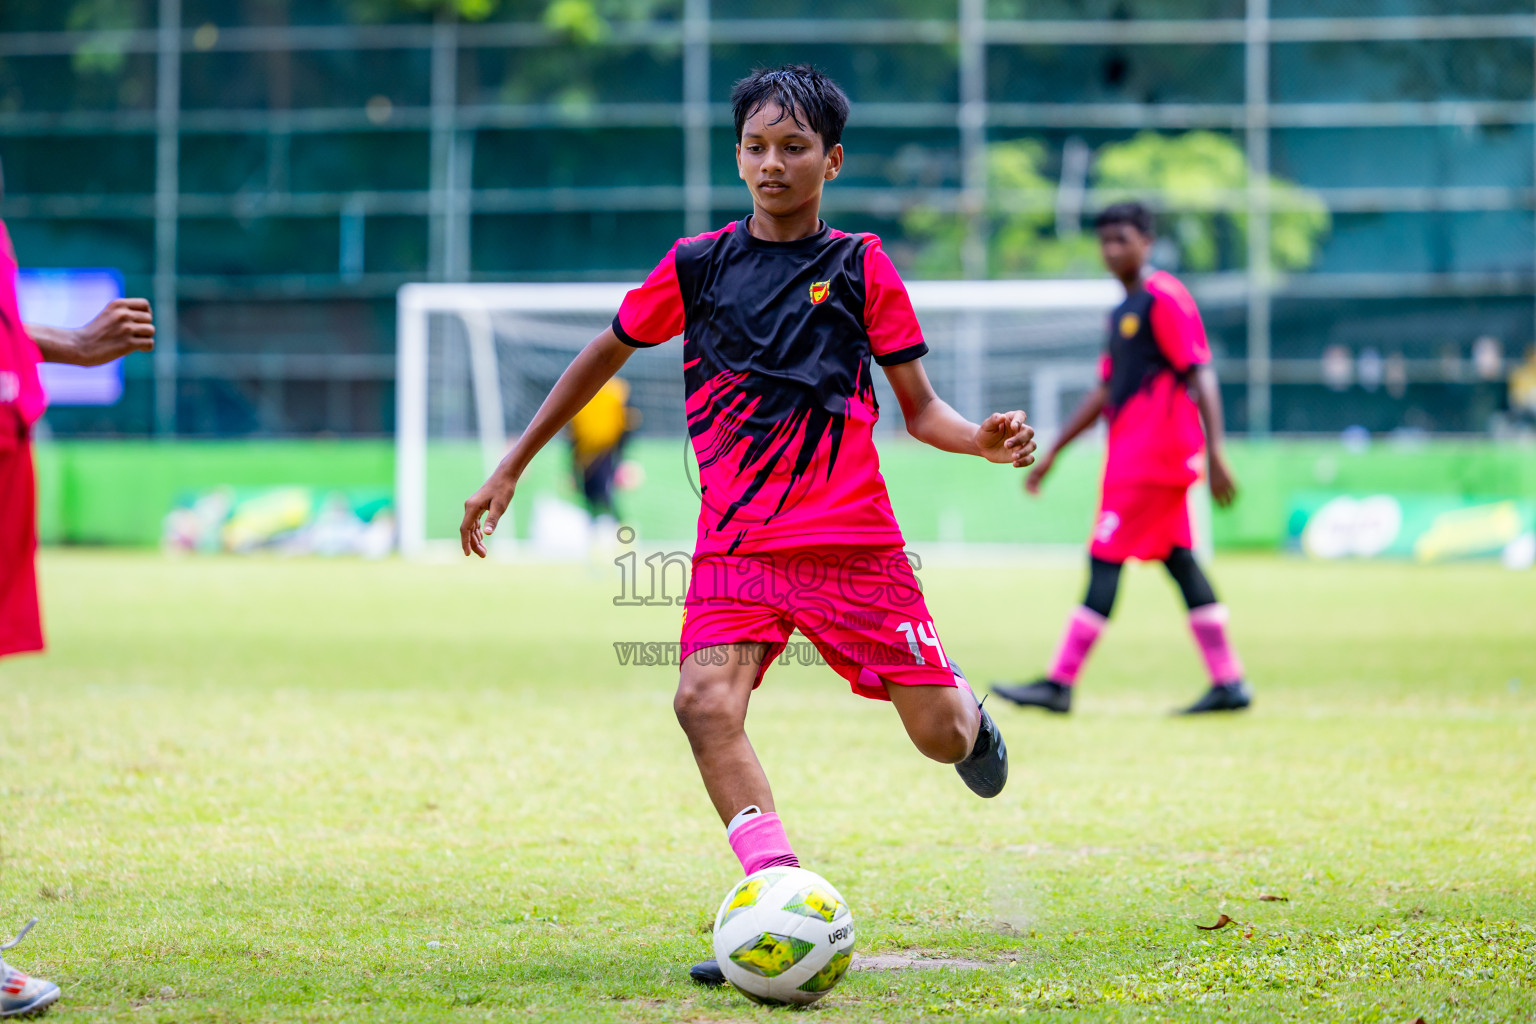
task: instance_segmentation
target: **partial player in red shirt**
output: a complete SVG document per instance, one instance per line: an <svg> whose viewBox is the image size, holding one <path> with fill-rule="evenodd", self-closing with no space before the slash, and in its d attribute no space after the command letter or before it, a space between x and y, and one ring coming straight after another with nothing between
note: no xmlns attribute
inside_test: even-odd
<svg viewBox="0 0 1536 1024"><path fill-rule="evenodd" d="M1227 634L1227 612L1194 557L1186 491L1207 469L1213 498L1224 507L1234 500L1237 488L1224 458L1220 395L1201 318L1190 294L1174 276L1147 265L1153 239L1152 214L1138 202L1107 207L1095 221L1105 264L1126 288L1126 298L1110 315L1108 346L1101 362L1101 381L1074 413L1056 443L1038 460L1025 485L1035 495L1060 451L1104 414L1109 430L1101 503L1090 547L1090 583L1083 604L1073 613L1047 676L1028 685L993 685L993 692L1018 704L1067 713L1080 669L1111 616L1123 563L1129 559L1163 561L1187 602L1190 628L1209 670L1212 686L1184 714L1239 710L1251 704L1242 666Z"/></svg>
<svg viewBox="0 0 1536 1024"><path fill-rule="evenodd" d="M500 466L466 503L461 535L464 552L485 556L484 537L494 529L529 461L622 365L635 348L662 344L682 333L687 421L700 472L701 508L682 636L683 661L674 706L712 802L745 873L798 863L744 726L750 696L795 629L807 637L857 695L891 701L915 747L932 760L952 764L977 795L995 797L1007 780L1007 754L1001 735L946 652L903 551L903 542L880 473L871 431L878 415L871 377L875 363L890 382L911 435L938 448L1022 468L1033 463L1034 442L1022 412L994 413L978 425L961 416L935 395L920 361L927 349L908 295L877 237L832 230L818 218L823 188L841 169L848 100L834 82L806 65L754 72L733 89L738 168L753 197L752 215L706 234L678 241L641 286L628 293L611 326L576 357ZM723 984L717 964L708 960L690 972L702 984Z"/></svg>
<svg viewBox="0 0 1536 1024"><path fill-rule="evenodd" d="M115 300L87 327L75 330L22 324L16 295L17 265L6 227L0 221L0 656L42 650L43 642L35 571L36 507L30 431L47 404L36 367L40 361L96 366L134 351L151 350L154 331L148 303L141 299ZM31 977L0 960L0 1018L40 1013L58 999L61 992L55 983ZM0 951L11 947L30 929L30 924Z"/></svg>

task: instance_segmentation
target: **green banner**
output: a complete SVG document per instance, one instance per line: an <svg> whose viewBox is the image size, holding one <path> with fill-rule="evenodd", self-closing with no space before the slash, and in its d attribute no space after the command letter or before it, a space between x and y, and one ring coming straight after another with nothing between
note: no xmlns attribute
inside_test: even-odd
<svg viewBox="0 0 1536 1024"><path fill-rule="evenodd" d="M1352 558L1396 558L1431 563L1473 558L1499 558L1512 568L1529 568L1536 555L1536 501L1517 498L1481 498L1426 494L1386 494L1358 495L1329 492L1300 492L1292 496L1288 518L1289 544L1311 557L1327 559Z"/></svg>
<svg viewBox="0 0 1536 1024"><path fill-rule="evenodd" d="M309 487L322 491L364 489L387 495L394 485L394 447L389 439L204 441L70 440L37 445L40 532L45 543L154 546L161 538L164 518L180 496L216 488ZM1287 528L1302 495L1367 497L1373 495L1441 497L1455 507L1489 503L1480 495L1536 497L1536 445L1462 440L1352 447L1324 440L1233 441L1228 452L1241 489L1237 504L1212 514L1217 549L1274 549L1297 544L1300 530ZM902 530L912 543L951 542L1084 545L1096 505L1103 450L1091 442L1076 445L1059 460L1040 499L1025 498L1018 471L944 453L896 436L879 440L881 465ZM683 440L641 437L632 442L626 456L644 469L644 483L620 495L620 510L645 539L684 540L692 536L698 501L684 478ZM427 472L429 536L453 538L462 515L463 501L483 479L484 465L476 444L434 445ZM571 483L568 451L558 443L535 459L517 492L513 532L526 538L539 500L579 501Z"/></svg>
<svg viewBox="0 0 1536 1024"><path fill-rule="evenodd" d="M338 490L299 486L244 488L221 486L181 497L165 517L162 527L162 545L167 551L244 554L263 552L290 554L385 556L394 550L395 530L392 496L385 490L361 488Z"/></svg>

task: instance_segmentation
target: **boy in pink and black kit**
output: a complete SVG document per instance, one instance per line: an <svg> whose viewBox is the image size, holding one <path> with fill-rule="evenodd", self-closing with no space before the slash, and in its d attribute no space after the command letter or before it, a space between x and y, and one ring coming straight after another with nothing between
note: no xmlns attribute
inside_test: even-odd
<svg viewBox="0 0 1536 1024"><path fill-rule="evenodd" d="M1184 714L1240 710L1251 704L1242 666L1227 633L1227 613L1194 557L1186 491L1207 468L1214 500L1225 507L1236 497L1235 483L1224 459L1221 402L1204 329L1193 299L1176 277L1147 265L1154 234L1150 212L1138 202L1107 207L1096 220L1104 262L1126 288L1126 299L1111 313L1108 346L1101 364L1101 383L1076 410L1053 447L1042 456L1025 482L1033 495L1065 446L1104 415L1110 426L1101 504L1090 547L1090 583L1083 603L1072 615L1046 677L1026 685L993 685L993 693L1019 704L1068 713L1078 674L1111 615L1123 563L1129 559L1163 561L1188 606L1190 628L1210 674L1211 686Z"/></svg>
<svg viewBox="0 0 1536 1024"><path fill-rule="evenodd" d="M641 286L626 296L611 326L576 357L507 456L466 506L460 533L464 552L481 555L527 464L637 348L659 345L682 333L687 420L700 471L701 509L682 634L683 663L674 705L713 804L745 873L798 863L744 726L750 695L797 628L859 696L890 701L920 753L954 767L974 793L992 798L1007 782L1007 753L1002 737L946 651L906 559L871 435L877 416L871 361L882 369L898 398L909 434L938 448L1024 468L1033 462L1034 442L1022 412L994 413L978 426L936 397L921 364L928 349L902 282L876 236L832 230L818 218L822 187L840 172L848 100L834 82L806 65L752 73L732 91L739 173L753 195L753 214L703 235L679 240ZM706 960L690 972L702 985L724 984L717 964Z"/></svg>
<svg viewBox="0 0 1536 1024"><path fill-rule="evenodd" d="M75 330L22 323L17 294L18 267L6 226L0 221L0 657L43 651L44 645L35 563L37 543L36 502L31 430L48 405L37 367L41 361L95 366L137 351L153 349L154 326L149 305L144 299L115 299L88 326ZM31 976L0 959L0 1018L30 1016L44 1011L61 996L57 984ZM33 919L14 939L0 945L0 953L14 947L37 921ZM0 174L0 193L3 197L3 178Z"/></svg>

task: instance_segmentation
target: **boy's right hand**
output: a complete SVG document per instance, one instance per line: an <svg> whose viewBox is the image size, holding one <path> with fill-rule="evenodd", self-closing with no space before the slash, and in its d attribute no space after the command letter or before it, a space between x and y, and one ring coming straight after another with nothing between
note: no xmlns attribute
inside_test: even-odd
<svg viewBox="0 0 1536 1024"><path fill-rule="evenodd" d="M1037 459L1024 484L1026 492L1033 496L1038 496L1041 488L1041 483L1052 467L1056 454L1055 450L1051 449Z"/></svg>
<svg viewBox="0 0 1536 1024"><path fill-rule="evenodd" d="M482 558L487 557L485 538L493 534L500 519L510 505L517 481L504 479L494 474L480 489L465 502L465 513L460 528L462 549L466 557L473 553ZM481 515L486 517L482 526Z"/></svg>

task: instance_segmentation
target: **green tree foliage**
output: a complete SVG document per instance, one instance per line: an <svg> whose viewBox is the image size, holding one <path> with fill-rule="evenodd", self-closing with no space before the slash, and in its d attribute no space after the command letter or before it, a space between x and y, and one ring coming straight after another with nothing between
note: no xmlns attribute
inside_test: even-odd
<svg viewBox="0 0 1536 1024"><path fill-rule="evenodd" d="M78 0L69 10L65 23L68 30L86 32L109 32L138 28L147 23L142 3L125 0ZM118 75L126 63L126 52L120 39L110 36L90 37L75 51L71 60L73 70L78 74Z"/></svg>
<svg viewBox="0 0 1536 1024"><path fill-rule="evenodd" d="M1044 144L1031 138L991 144L987 149L988 199L984 217L989 230L988 273L993 277L1058 276L1088 272L1096 259L1096 247L1086 237L1057 238L1054 233L1056 184L1040 170L1047 158ZM962 275L962 254L972 223L965 215L918 206L907 214L903 221L908 235L920 242L915 268L920 278L954 278Z"/></svg>
<svg viewBox="0 0 1536 1024"><path fill-rule="evenodd" d="M1162 205L1177 211L1164 216L1165 229L1181 249L1182 265L1193 270L1215 270L1225 262L1221 242L1228 232L1245 255L1249 222L1245 213L1223 214L1249 185L1248 165L1242 151L1230 137L1207 131L1192 131L1175 137L1144 131L1130 140L1103 148L1096 159L1095 182L1108 201L1152 193L1160 195ZM1313 192L1272 175L1268 179L1272 264L1279 270L1303 270L1314 260L1318 241L1332 222L1324 202Z"/></svg>
<svg viewBox="0 0 1536 1024"><path fill-rule="evenodd" d="M497 12L502 6L500 0L353 0L351 6L353 15L357 20L367 22L386 22L402 15L410 15L450 13L463 20L472 22L484 20Z"/></svg>
<svg viewBox="0 0 1536 1024"><path fill-rule="evenodd" d="M590 45L607 41L614 21L649 20L662 10L668 10L678 5L647 0L351 0L354 13L360 20L385 21L405 15L449 13L465 21L476 22L496 16L518 21L542 21L545 26L557 32L569 43Z"/></svg>
<svg viewBox="0 0 1536 1024"><path fill-rule="evenodd" d="M1161 232L1178 246L1181 269L1204 272L1243 264L1246 256L1248 218L1241 208L1249 174L1243 151L1229 136L1195 130L1175 136L1144 131L1131 139L1102 146L1092 161L1090 203L1098 207L1129 198L1140 198L1168 211L1159 216ZM1096 241L1088 233L1057 234L1056 225L1057 182L1046 176L1047 148L1035 139L996 142L987 148L988 194L984 217L989 230L987 270L992 277L1055 276L1099 273ZM1268 180L1271 208L1271 260L1277 270L1301 270L1311 264L1332 219L1317 194L1273 175ZM907 213L903 227L919 243L915 270L924 277L955 277L961 273L961 252L972 225L963 215L920 207Z"/></svg>
<svg viewBox="0 0 1536 1024"><path fill-rule="evenodd" d="M988 0L988 15L995 18L1064 19L1099 20L1120 19L1137 20L1207 18L1242 18L1245 12L1245 0Z"/></svg>

